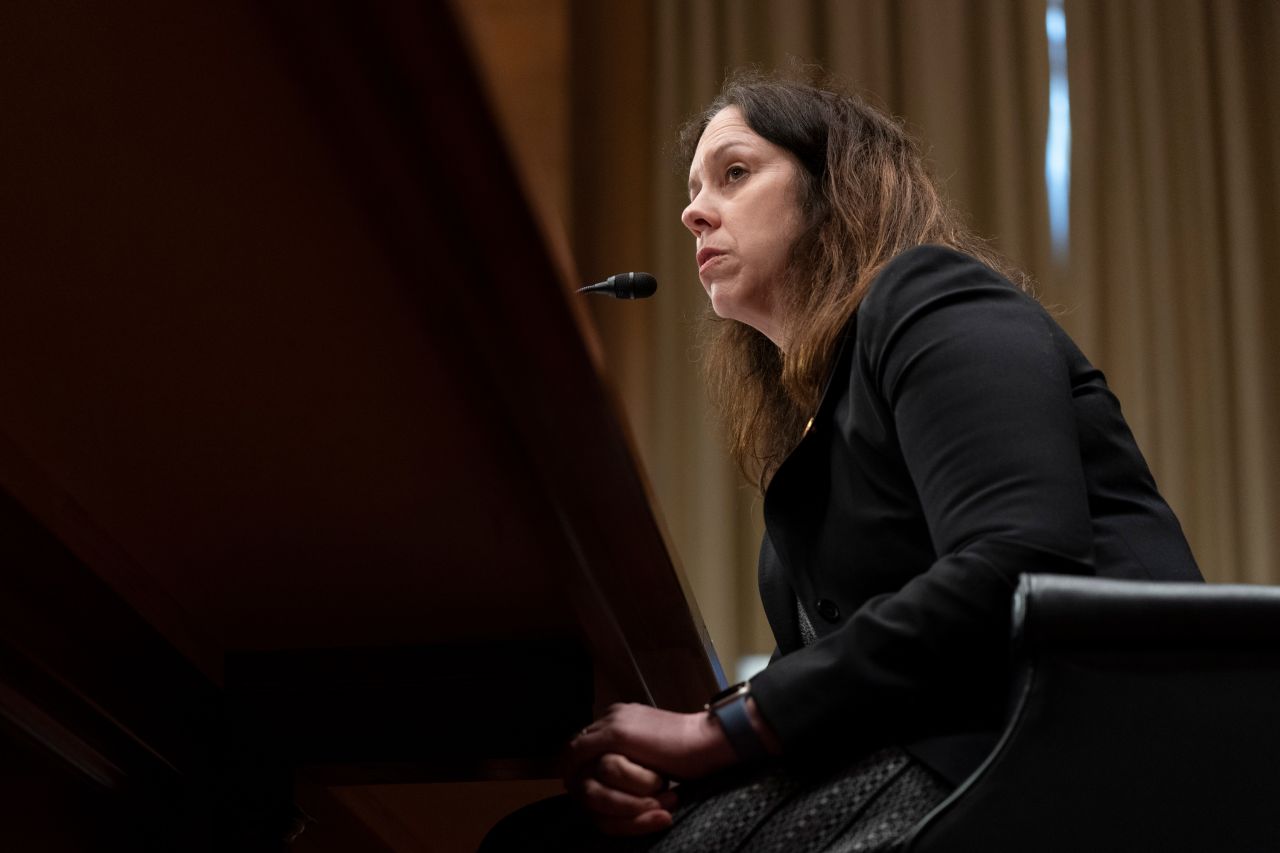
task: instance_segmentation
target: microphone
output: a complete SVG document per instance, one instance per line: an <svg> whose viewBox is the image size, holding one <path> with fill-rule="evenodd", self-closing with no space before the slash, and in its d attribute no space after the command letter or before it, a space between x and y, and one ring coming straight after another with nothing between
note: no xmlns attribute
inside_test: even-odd
<svg viewBox="0 0 1280 853"><path fill-rule="evenodd" d="M577 293L598 293L606 295L611 295L619 299L637 299L650 297L655 293L657 286L656 279L650 274L642 272L628 272L628 273L612 275L605 281L579 288Z"/></svg>

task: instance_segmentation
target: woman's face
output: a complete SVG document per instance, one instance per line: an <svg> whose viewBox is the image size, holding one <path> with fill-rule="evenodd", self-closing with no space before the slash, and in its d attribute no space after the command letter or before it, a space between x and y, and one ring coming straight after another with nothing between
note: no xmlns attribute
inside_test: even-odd
<svg viewBox="0 0 1280 853"><path fill-rule="evenodd" d="M782 325L776 306L777 292L790 257L792 247L805 226L799 199L802 166L793 154L756 134L747 124L738 107L730 106L716 114L703 132L694 155L689 178L690 203L682 213L682 222L696 237L698 274L717 315L749 324L783 348Z"/></svg>

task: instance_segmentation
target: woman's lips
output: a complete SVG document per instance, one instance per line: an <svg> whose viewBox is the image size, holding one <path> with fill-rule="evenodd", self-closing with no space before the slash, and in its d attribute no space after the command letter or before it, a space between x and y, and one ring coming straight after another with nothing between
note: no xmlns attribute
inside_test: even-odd
<svg viewBox="0 0 1280 853"><path fill-rule="evenodd" d="M697 253L696 258L698 266L698 270L700 274L709 266L719 259L726 255L723 251L715 249L703 249Z"/></svg>

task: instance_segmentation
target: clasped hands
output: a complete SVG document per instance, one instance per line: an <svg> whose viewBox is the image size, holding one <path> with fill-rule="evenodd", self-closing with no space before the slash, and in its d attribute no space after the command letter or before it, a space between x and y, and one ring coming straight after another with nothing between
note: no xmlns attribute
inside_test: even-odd
<svg viewBox="0 0 1280 853"><path fill-rule="evenodd" d="M674 713L639 704L616 704L609 707L606 714L584 729L569 745L565 780L567 789L590 811L600 831L613 835L640 835L669 828L679 792L669 786L672 781L693 780L733 765L737 758L717 722L708 713Z"/></svg>

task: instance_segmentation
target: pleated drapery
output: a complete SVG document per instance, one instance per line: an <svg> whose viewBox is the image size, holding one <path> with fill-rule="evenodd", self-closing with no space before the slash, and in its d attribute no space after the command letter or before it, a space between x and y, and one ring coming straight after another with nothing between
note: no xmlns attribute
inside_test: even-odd
<svg viewBox="0 0 1280 853"><path fill-rule="evenodd" d="M1203 570L1212 581L1280 583L1279 460L1274 444L1280 431L1280 348L1276 345L1280 306L1280 4L1266 0L1131 0L1109 3L1066 0L1073 129L1072 231L1068 269L1046 289L1047 300L1064 306L1063 323L1095 362L1105 369L1166 497L1178 512Z"/></svg>

